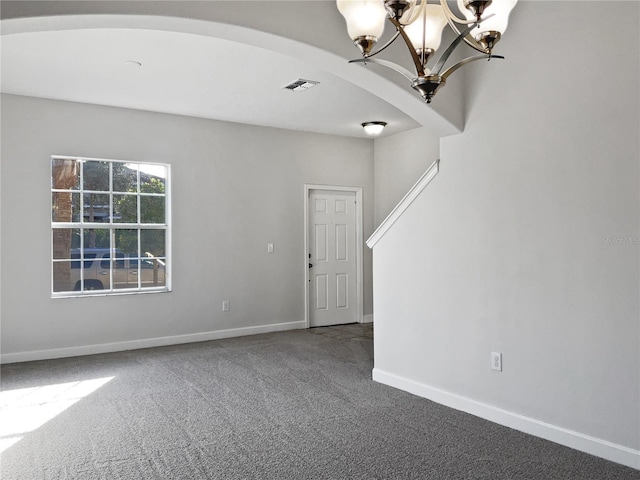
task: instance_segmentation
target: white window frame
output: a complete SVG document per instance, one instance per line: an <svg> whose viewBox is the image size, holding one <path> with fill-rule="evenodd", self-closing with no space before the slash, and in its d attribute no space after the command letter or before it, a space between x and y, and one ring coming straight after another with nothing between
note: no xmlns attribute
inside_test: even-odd
<svg viewBox="0 0 640 480"><path fill-rule="evenodd" d="M56 222L51 215L51 232L50 239L51 255L51 298L59 298L157 293L171 292L171 271L172 267L171 248L171 165L159 162L149 162L131 161L62 155L51 155L50 163L51 193L50 202L55 192L79 194L80 203L81 207L79 221L65 222ZM109 282L110 288L99 290L87 290L54 292L54 263L67 260L54 259L53 230L62 229L79 229L83 233L92 229L110 230L110 246L111 250L109 272ZM140 250L141 230L163 230L165 234L165 285L146 287L141 285L141 262L138 271L138 286L130 288L114 288L113 278L114 274L113 262L116 258L113 245L115 231L120 229L138 230L138 246L139 258L143 259L143 254ZM55 189L53 183L53 165L55 159L74 160L83 164L90 161L109 163L109 192L85 190L83 182L83 166L80 170L80 189ZM113 170L112 165L116 163L133 164L141 166L160 166L165 168L166 176L164 180L165 189L164 194L140 192L140 167L137 172L137 193L113 191ZM84 198L86 193L108 194L109 198L109 222L86 222L84 218ZM137 223L122 223L114 222L113 213L113 196L124 194L135 195L137 199ZM141 197L150 196L165 197L165 223L141 223ZM71 260L80 262L80 280L84 280L84 250L83 242L81 240L81 258L77 260ZM97 256L92 262L100 262L103 260Z"/></svg>

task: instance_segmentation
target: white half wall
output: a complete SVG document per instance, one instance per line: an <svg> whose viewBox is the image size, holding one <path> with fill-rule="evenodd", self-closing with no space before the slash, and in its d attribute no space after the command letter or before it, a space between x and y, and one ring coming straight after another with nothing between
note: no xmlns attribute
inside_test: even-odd
<svg viewBox="0 0 640 480"><path fill-rule="evenodd" d="M255 333L284 327L299 328L304 318L304 183L363 187L365 238L373 232L373 141L234 124L187 117L16 96L2 95L1 232L2 289L1 293L2 355L7 360L38 358L64 353L75 354L152 345L154 338L161 342L215 338L217 332ZM173 293L58 299L50 299L50 156L56 154L172 164L173 257ZM365 315L372 314L371 252L365 248L364 269ZM222 300L230 300L231 311L221 312ZM274 253L267 253L267 242L275 243Z"/></svg>
<svg viewBox="0 0 640 480"><path fill-rule="evenodd" d="M374 161L374 181L375 189L374 212L375 227L379 225L402 199L421 176L439 157L440 139L427 128L423 127L375 140Z"/></svg>
<svg viewBox="0 0 640 480"><path fill-rule="evenodd" d="M475 414L497 410L543 429L544 424L582 440L564 443L579 448L584 440L609 446L592 452L640 469L640 210L639 206L640 54L638 38L639 2L580 2L580 8L573 2L520 2L512 15L509 30L500 45L505 61L467 67L470 82L465 133L442 139L440 173L374 248L375 371L379 379L427 395L438 391L438 401L461 399L468 405L480 405ZM376 145L376 163L404 162ZM490 352L502 352L503 372L490 370ZM607 64L606 81L594 76L594 58ZM608 32L586 48L581 48L595 30ZM539 38L529 33L544 27L546 46L540 49ZM610 455L611 447L621 455Z"/></svg>

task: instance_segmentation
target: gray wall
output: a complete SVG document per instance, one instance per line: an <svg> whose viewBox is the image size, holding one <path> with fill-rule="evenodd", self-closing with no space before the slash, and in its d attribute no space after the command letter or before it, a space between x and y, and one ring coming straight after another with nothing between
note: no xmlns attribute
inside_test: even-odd
<svg viewBox="0 0 640 480"><path fill-rule="evenodd" d="M83 346L300 321L304 319L304 274L303 215L304 183L362 186L364 190L364 238L373 231L373 141L255 127L193 118L48 100L2 95L2 259L2 354ZM165 162L172 165L173 249L173 293L90 298L50 299L50 182L49 163L51 154L83 156L149 162ZM371 314L371 252L365 247L365 314ZM223 313L220 302L229 299L232 311ZM267 242L275 243L275 254L266 254Z"/></svg>
<svg viewBox="0 0 640 480"><path fill-rule="evenodd" d="M413 130L375 140L374 157L374 183L375 187L374 210L374 218L376 227L380 224L408 192L415 183L434 161L439 158L440 139L432 134L427 128L418 128Z"/></svg>
<svg viewBox="0 0 640 480"><path fill-rule="evenodd" d="M441 140L441 172L374 249L375 369L430 387L632 449L640 450L639 165L639 44L640 4L633 2L580 2L580 8L573 2L519 2L501 49L507 61L471 66L465 133ZM488 368L491 351L502 352L504 371L498 374ZM399 161L389 153L376 149L376 163ZM594 76L594 61L607 67L605 79ZM543 27L545 48L539 48L540 36L530 33ZM595 41L588 41L594 31L607 31Z"/></svg>

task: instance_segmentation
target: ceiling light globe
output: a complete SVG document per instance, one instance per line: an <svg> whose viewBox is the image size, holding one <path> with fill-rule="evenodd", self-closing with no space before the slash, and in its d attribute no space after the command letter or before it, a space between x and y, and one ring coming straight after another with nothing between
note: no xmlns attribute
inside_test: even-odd
<svg viewBox="0 0 640 480"><path fill-rule="evenodd" d="M417 18L414 22L405 27L405 32L409 37L414 48L418 51L425 49L437 50L441 43L443 29L447 23L447 19L443 8L438 4L427 4L424 13ZM422 16L426 14L426 19Z"/></svg>
<svg viewBox="0 0 640 480"><path fill-rule="evenodd" d="M384 30L384 25L386 18L386 12L383 0L337 0L337 5L338 9L345 19L347 26L348 33L353 41L361 37L371 37L380 38Z"/></svg>
<svg viewBox="0 0 640 480"><path fill-rule="evenodd" d="M386 127L386 122L367 122L362 124L366 134L370 136L376 136L383 132L385 125Z"/></svg>

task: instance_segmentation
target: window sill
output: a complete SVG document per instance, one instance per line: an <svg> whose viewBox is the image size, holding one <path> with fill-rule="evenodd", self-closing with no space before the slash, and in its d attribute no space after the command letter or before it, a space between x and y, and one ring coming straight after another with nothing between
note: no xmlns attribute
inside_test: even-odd
<svg viewBox="0 0 640 480"><path fill-rule="evenodd" d="M96 293L81 293L67 292L53 293L51 296L52 299L85 298L100 297L104 297L134 295L142 295L164 293L169 293L173 290L165 287L157 289L133 290L111 291L96 291Z"/></svg>

